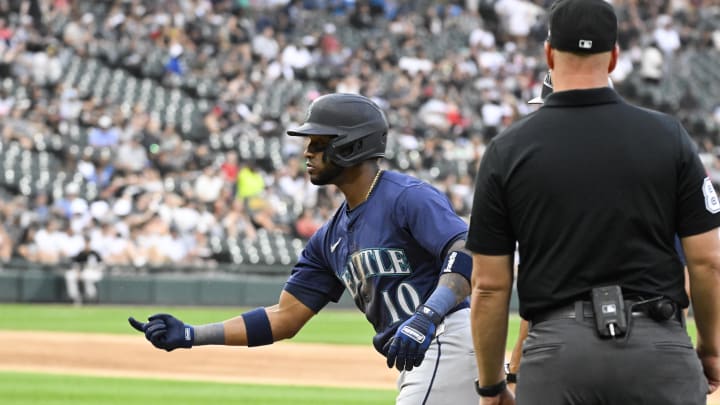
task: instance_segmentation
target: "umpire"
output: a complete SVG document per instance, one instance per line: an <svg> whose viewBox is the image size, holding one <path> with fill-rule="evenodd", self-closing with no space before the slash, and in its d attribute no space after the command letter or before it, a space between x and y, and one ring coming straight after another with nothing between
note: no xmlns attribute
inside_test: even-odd
<svg viewBox="0 0 720 405"><path fill-rule="evenodd" d="M540 109L513 124L488 145L478 172L467 246L473 253L471 314L479 377L476 384L483 404L513 404L515 398L505 386L502 370L506 342L509 299L513 282L512 259L517 242L519 248L518 291L521 316L531 324L523 349L516 391L518 404L705 404L707 394L714 391L720 382L720 241L718 237L720 203L687 132L675 118L628 104L607 83L618 58L616 14L610 4L602 0L559 0L551 6L545 53L555 89ZM698 338L695 350L687 333L682 311L690 303L683 287L683 266L674 250L674 234L679 234L687 259Z"/></svg>

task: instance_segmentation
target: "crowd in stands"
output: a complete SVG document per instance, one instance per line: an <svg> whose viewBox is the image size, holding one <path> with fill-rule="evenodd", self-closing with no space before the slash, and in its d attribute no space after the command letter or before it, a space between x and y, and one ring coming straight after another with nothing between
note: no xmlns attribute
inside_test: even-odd
<svg viewBox="0 0 720 405"><path fill-rule="evenodd" d="M410 172L440 187L463 217L470 212L474 174L486 142L514 121L537 108L525 102L537 94L546 69L542 52L549 0L470 0L464 1L344 0L0 0L0 219L0 264L16 259L50 265L69 262L89 246L108 264L122 266L216 265L224 263L291 264L305 240L334 212L342 197L333 187L314 187L304 174L303 141L283 135L286 129L303 121L306 106L317 96L330 92L363 93L385 108L391 127L385 168ZM720 67L720 0L613 0L621 21L621 60L611 79L625 98L678 115L696 140L714 181L719 182Z"/></svg>

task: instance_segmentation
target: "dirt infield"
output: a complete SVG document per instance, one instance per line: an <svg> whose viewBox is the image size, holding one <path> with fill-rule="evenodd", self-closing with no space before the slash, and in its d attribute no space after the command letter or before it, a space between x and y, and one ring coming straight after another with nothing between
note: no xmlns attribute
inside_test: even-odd
<svg viewBox="0 0 720 405"><path fill-rule="evenodd" d="M30 371L101 376L123 376L223 382L233 382L283 384L395 389L396 371L386 368L382 357L370 347L288 343L282 342L269 346L250 349L238 347L201 347L190 350L178 350L168 353L154 348L140 336L130 336L66 333L0 331L0 370Z"/></svg>
<svg viewBox="0 0 720 405"><path fill-rule="evenodd" d="M395 389L396 372L386 367L383 359L370 347L279 342L271 346L250 349L238 347L201 347L190 350L179 350L169 353L153 348L140 336L128 336L70 333L30 332L0 331L0 371L24 371L101 376L134 377L224 382ZM709 405L720 405L720 393L716 393L707 400Z"/></svg>

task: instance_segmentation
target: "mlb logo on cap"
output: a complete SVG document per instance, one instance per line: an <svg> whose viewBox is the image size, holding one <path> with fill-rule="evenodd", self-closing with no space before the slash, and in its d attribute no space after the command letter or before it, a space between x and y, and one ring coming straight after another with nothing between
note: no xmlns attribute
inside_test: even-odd
<svg viewBox="0 0 720 405"><path fill-rule="evenodd" d="M581 39L580 41L579 39L578 47L584 49L592 49L592 41L590 40L585 40Z"/></svg>

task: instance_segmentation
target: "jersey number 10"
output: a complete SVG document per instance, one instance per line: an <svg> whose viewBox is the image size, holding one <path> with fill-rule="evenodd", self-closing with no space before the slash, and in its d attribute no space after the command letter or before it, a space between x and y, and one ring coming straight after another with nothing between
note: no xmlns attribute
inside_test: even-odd
<svg viewBox="0 0 720 405"><path fill-rule="evenodd" d="M382 292L384 302L391 316L391 323L395 323L412 315L417 307L421 304L419 295L413 286L407 283L401 283L397 288L395 292L395 298L391 297L391 292L386 290ZM401 317L398 310L402 311L404 316Z"/></svg>

